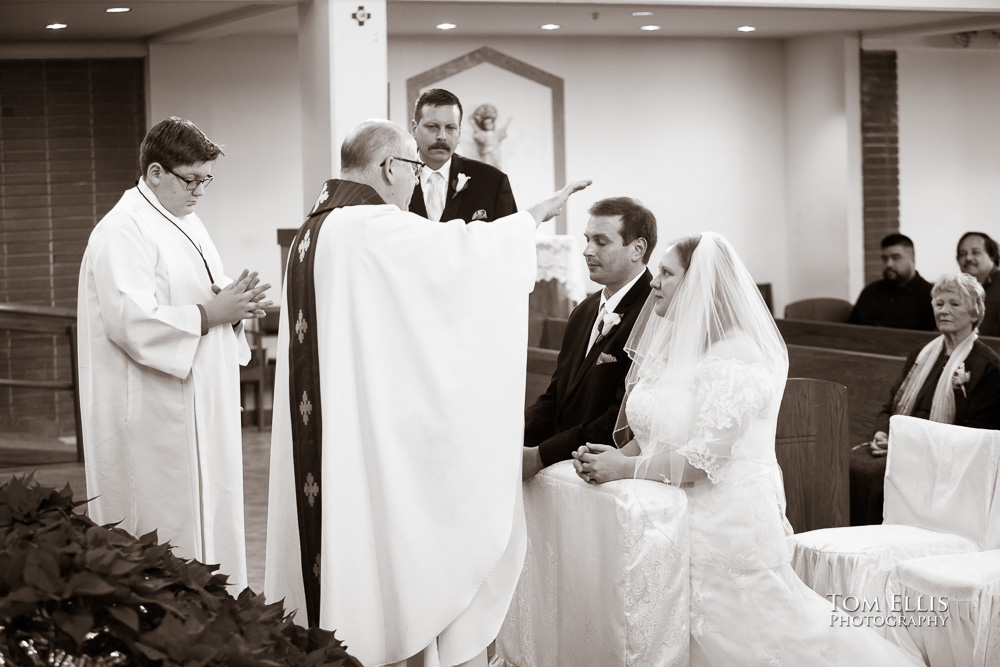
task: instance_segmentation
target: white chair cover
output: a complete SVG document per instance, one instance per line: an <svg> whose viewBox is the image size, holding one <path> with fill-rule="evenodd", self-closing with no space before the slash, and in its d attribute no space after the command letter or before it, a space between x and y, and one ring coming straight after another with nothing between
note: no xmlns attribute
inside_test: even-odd
<svg viewBox="0 0 1000 667"><path fill-rule="evenodd" d="M903 609L900 614L908 622L888 628L889 637L896 643L922 655L926 663L934 667L994 667L1000 664L1000 549L973 553L945 555L922 558L900 563L889 577L887 592L890 599L898 602L897 607Z"/></svg>
<svg viewBox="0 0 1000 667"><path fill-rule="evenodd" d="M894 416L890 423L891 444L886 469L884 515L884 523L914 526L965 537L982 549L1000 548L1000 486L997 481L1000 464L1000 431L953 426L905 416ZM912 456L893 455L896 445L903 445L903 453L912 452Z"/></svg>
<svg viewBox="0 0 1000 667"><path fill-rule="evenodd" d="M523 487L528 536L527 554L521 578L498 639L494 667L685 666L689 665L689 589L687 499L683 491L660 482L625 480L591 487L577 477L569 460L545 469Z"/></svg>
<svg viewBox="0 0 1000 667"><path fill-rule="evenodd" d="M839 595L840 608L856 617L872 617L866 622L885 635L884 621L890 606L885 594L888 575L900 561L934 555L975 552L990 546L1000 532L998 526L997 471L1000 458L1000 432L964 428L905 416L893 416L890 423L890 441L885 484L885 524L878 526L842 527L805 532L794 536L793 567L803 581L821 595Z"/></svg>

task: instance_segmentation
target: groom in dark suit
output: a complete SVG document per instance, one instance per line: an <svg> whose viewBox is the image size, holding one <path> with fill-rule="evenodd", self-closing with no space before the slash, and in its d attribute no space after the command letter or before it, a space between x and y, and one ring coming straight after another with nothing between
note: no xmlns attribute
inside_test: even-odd
<svg viewBox="0 0 1000 667"><path fill-rule="evenodd" d="M592 280L603 285L603 289L587 297L570 315L551 382L546 392L526 410L522 473L524 480L532 477L541 469L559 461L571 458L571 453L586 443L614 444L612 436L625 390L624 383L631 361L623 348L650 291L651 274L645 267L657 242L655 216L638 201L624 196L600 200L592 206L585 234L587 244L584 253Z"/></svg>
<svg viewBox="0 0 1000 667"><path fill-rule="evenodd" d="M416 103L411 128L421 159L425 164L411 198L410 211L434 221L449 221L457 218L469 222L476 220L492 221L517 212L508 176L491 165L455 154L460 139L463 113L461 103L455 95L443 89L431 89L422 94Z"/></svg>

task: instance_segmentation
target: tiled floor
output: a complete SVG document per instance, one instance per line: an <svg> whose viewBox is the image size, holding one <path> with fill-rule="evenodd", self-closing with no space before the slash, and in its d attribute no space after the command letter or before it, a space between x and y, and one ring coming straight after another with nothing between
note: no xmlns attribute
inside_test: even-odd
<svg viewBox="0 0 1000 667"><path fill-rule="evenodd" d="M249 586L256 592L263 592L269 456L270 431L259 431L255 426L243 429L245 523ZM22 475L34 472L36 480L45 485L61 488L68 482L71 486L77 499L87 497L83 463L67 463L18 468L0 468L0 483L6 482L12 475Z"/></svg>

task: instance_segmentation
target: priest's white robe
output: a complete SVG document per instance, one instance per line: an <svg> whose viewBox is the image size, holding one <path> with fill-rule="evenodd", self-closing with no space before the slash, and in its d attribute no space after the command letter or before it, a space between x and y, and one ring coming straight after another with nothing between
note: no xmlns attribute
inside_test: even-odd
<svg viewBox="0 0 1000 667"><path fill-rule="evenodd" d="M493 222L433 222L390 205L360 205L331 211L315 239L316 322L306 321L296 312L290 327L286 293L283 297L277 358L270 476L265 591L268 600L283 599L300 624L307 622L296 507L291 420L307 417L312 405L289 397L288 348L303 327L317 327L322 415L322 538L318 570L321 576L320 627L335 630L350 652L368 667L391 664L423 651L448 666L474 658L497 636L522 569L526 543L520 479L529 294L535 282L535 220L525 212ZM292 246L288 264L301 260L298 248Z"/></svg>
<svg viewBox="0 0 1000 667"><path fill-rule="evenodd" d="M247 583L244 531L239 366L248 362L251 353L241 326L221 325L201 337L201 315L197 305L213 298L207 265L220 288L232 281L224 276L222 261L201 220L193 213L178 219L163 208L142 180L136 188L130 189L92 231L81 267L78 300L78 336L81 400L89 515L99 523L121 522L120 527L137 536L156 529L161 543L169 540L178 556L221 565L220 572L228 575L234 595ZM200 246L204 261L191 241Z"/></svg>

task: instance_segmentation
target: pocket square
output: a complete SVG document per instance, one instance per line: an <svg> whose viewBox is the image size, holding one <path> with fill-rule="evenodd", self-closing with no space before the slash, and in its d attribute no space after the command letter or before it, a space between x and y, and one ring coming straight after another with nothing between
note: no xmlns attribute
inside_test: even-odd
<svg viewBox="0 0 1000 667"><path fill-rule="evenodd" d="M471 221L482 220L486 219L487 215L486 211L483 209L479 209L472 215Z"/></svg>
<svg viewBox="0 0 1000 667"><path fill-rule="evenodd" d="M610 354L602 352L597 360L596 365L600 365L608 363L615 363L619 360L617 358Z"/></svg>

